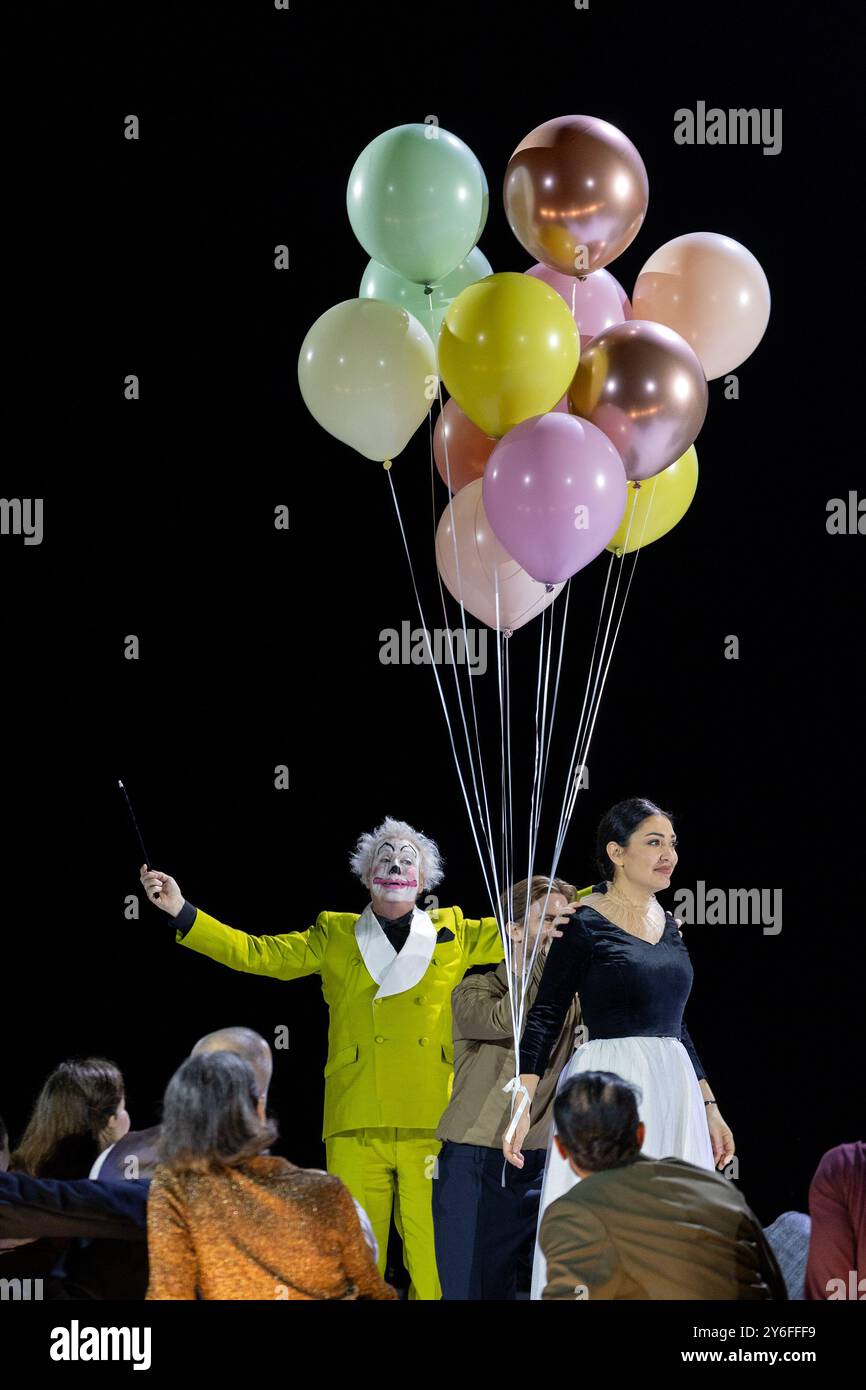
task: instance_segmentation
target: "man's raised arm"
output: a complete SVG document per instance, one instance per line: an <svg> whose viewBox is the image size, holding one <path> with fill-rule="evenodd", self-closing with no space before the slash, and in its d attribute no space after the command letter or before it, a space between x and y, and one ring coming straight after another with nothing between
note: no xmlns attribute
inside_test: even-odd
<svg viewBox="0 0 866 1390"><path fill-rule="evenodd" d="M175 880L165 873L149 869L145 864L141 871L141 881L150 902L173 918L178 942L235 970L265 975L284 980L294 979L320 972L328 935L328 913L320 914L314 926L306 930L276 935L254 936L226 925L185 900Z"/></svg>

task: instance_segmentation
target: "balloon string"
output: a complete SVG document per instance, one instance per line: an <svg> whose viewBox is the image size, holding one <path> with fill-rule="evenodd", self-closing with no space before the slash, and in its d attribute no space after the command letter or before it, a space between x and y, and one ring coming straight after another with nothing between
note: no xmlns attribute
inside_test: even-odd
<svg viewBox="0 0 866 1390"><path fill-rule="evenodd" d="M600 672L604 663L611 623L617 600L622 571L622 566L618 566L608 617L597 665L596 655L599 634L603 622L611 573L615 556L611 554L599 618L576 736L565 784L561 806L557 843L561 840L564 834L564 821L574 783L576 764L580 769L580 779L582 783L585 760L578 761L585 729L589 723L599 687ZM627 547L634 513L633 507L630 512L625 542Z"/></svg>
<svg viewBox="0 0 866 1390"><path fill-rule="evenodd" d="M493 860L493 838L483 761L481 754L476 703L471 677L469 687L475 737L475 747L473 751L469 736L456 664L452 660L456 688L472 770L479 816L483 827L486 820L486 840L489 854ZM468 653L468 640L465 607L462 598L463 589L453 505L453 495L447 434L443 424L442 434L449 499L448 504L451 535L457 579L458 597L464 641L464 653ZM430 444L431 498L433 513L434 545L436 540L437 525L435 511L435 468L432 441L432 424L431 420ZM441 574L437 564L437 574L444 625L449 635L449 644L453 644ZM483 817L474 767L473 752L477 752L479 777L484 805ZM444 409L441 380L437 364L437 387L440 415Z"/></svg>
<svg viewBox="0 0 866 1390"><path fill-rule="evenodd" d="M653 488L644 516L637 548L634 552L624 596L619 611L613 636L608 645L607 638L615 609L624 556L617 559L618 569L617 581L598 668L596 672L587 720L576 764L580 770L580 779L575 778L569 790L557 843L557 862L583 780L583 771L586 766L592 737L600 708L601 700L622 623L654 497ZM630 511L624 547L626 553L637 508L636 493Z"/></svg>
<svg viewBox="0 0 866 1390"><path fill-rule="evenodd" d="M513 921L513 874L512 852L513 848L512 797L510 782L510 736L509 639L502 631L500 617L499 566L494 564L494 580L497 657L497 685L500 721L500 784L502 801L500 819L502 864L503 868L502 891L499 903L503 918L501 928L509 997L509 1004L513 1025L514 1009L512 993L513 943L507 928L508 922ZM500 906L505 898L505 909Z"/></svg>
<svg viewBox="0 0 866 1390"><path fill-rule="evenodd" d="M640 535L613 638L608 648L608 638L621 576L621 558L611 554L590 663L575 748L579 750L580 779L575 776L575 755L573 750L560 815L560 826L549 876L549 884L542 908L540 921L546 920L549 901L568 827L572 817L578 793L583 783L583 775L606 681L623 617L654 498L652 488ZM618 557L619 563L617 578L594 681L593 670L599 635L604 619L605 603L609 586L611 567ZM523 1027L524 999L522 990L521 1007L514 1036L518 1040L515 1049L515 1076L519 1078L519 1041ZM624 546L627 550L637 504L636 495L630 510ZM593 688L590 698L585 733L581 741L581 735L590 684ZM536 953L534 949L530 962L531 972ZM536 949L540 938L536 937Z"/></svg>
<svg viewBox="0 0 866 1390"><path fill-rule="evenodd" d="M493 892L488 878L484 859L478 839L468 794L459 758L447 704L431 646L427 626L405 529L391 473L389 471L388 479L410 573L411 580L430 658L430 662L445 717L451 748L473 835L488 893L493 901Z"/></svg>
<svg viewBox="0 0 866 1390"><path fill-rule="evenodd" d="M476 702L471 672L468 677L473 726L475 735L474 746L470 736L457 667L453 652L453 636L448 618L443 581L437 564L436 570L444 625L448 638L455 685L482 837L485 841L493 881L497 889L496 900L491 903L494 917L500 922L500 895L489 803L480 740ZM449 509L464 645L463 650L468 660L468 639L465 608L462 599L462 581L454 518L450 463L446 429L442 427L442 435L445 454L446 477L449 494ZM431 500L434 547L434 554L437 537L437 527L435 497L435 471L432 435L432 419L428 416L430 441ZM444 409L441 380L437 363L437 383L440 414ZM478 765L477 775L475 763L476 756ZM484 811L481 803L483 797Z"/></svg>
<svg viewBox="0 0 866 1390"><path fill-rule="evenodd" d="M545 740L545 723L547 708L554 619L559 606L556 602L551 607L551 621L546 663L545 686L542 708L541 754L542 767L540 780L535 798L535 814L531 840L529 878L533 877L547 769L557 708L565 637L567 625L571 582L569 578L563 606L556 674L550 713L550 721ZM522 1019L525 1011L525 996L537 952L537 948L531 953L528 969L524 958L518 1021ZM516 1048L516 1063L519 1063L519 1038L522 1032L522 1026L514 1033L518 1040ZM549 885L541 921L543 926L551 889ZM528 935L528 905L524 936L525 942ZM537 934L536 944L542 939Z"/></svg>

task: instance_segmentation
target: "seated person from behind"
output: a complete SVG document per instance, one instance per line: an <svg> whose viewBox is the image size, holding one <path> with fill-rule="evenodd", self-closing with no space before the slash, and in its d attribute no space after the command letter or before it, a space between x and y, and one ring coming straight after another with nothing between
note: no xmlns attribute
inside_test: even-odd
<svg viewBox="0 0 866 1390"><path fill-rule="evenodd" d="M645 1126L639 1121L637 1088L610 1072L582 1072L567 1082L554 1103L555 1143L581 1181L547 1207L541 1224L540 1243L547 1262L547 1281L542 1297L551 1300L787 1300L784 1282L758 1220L737 1188L720 1174L673 1157L654 1158L641 1153Z"/></svg>
<svg viewBox="0 0 866 1390"><path fill-rule="evenodd" d="M159 1165L151 1183L148 1204L149 1300L196 1299L384 1300L397 1298L394 1290L383 1281L362 1231L351 1195L338 1178L316 1170L304 1170L266 1151L277 1135L267 1116L251 1065L232 1052L218 1051L190 1057L178 1070L165 1091Z"/></svg>

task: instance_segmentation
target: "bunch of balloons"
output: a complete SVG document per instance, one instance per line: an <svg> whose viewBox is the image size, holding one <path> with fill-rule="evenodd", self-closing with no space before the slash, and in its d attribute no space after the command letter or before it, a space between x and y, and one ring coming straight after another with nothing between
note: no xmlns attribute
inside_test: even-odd
<svg viewBox="0 0 866 1390"><path fill-rule="evenodd" d="M478 159L458 137L429 123L399 126L380 135L361 152L348 179L347 204L351 227L370 258L357 297L333 306L314 323L300 348L299 377L303 399L321 426L366 457L389 465L424 421L442 383L450 395L436 421L433 445L437 469L453 495L439 523L436 546L438 568L447 587L480 621L511 632L552 602L564 582L606 549L621 555L657 540L678 524L696 493L698 469L694 443L707 413L708 381L731 372L755 350L768 324L770 303L768 280L755 257L731 237L705 232L685 234L661 246L643 265L630 299L607 266L631 244L646 217L649 178L638 150L618 128L596 117L573 115L547 121L526 135L508 160L503 193L506 216L516 239L536 261L526 272L494 272L477 245L488 216L488 184Z"/></svg>

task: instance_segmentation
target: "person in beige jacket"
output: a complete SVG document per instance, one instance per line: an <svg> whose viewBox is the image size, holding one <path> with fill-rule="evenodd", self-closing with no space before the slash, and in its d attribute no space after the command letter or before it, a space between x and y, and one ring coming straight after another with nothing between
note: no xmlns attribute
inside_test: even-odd
<svg viewBox="0 0 866 1390"><path fill-rule="evenodd" d="M575 1036L581 1015L576 997L568 1011L533 1104L533 1124L524 1144L526 1165L519 1170L504 1163L501 1145L509 1111L502 1089L515 1075L512 1006L508 980L508 962L466 976L451 994L455 1074L451 1099L436 1133L442 1143L432 1192L436 1256L443 1300L514 1300L517 1292L517 1274L521 1252L530 1256L537 1215L529 1193L540 1184L552 1125L552 1103L558 1079L579 1039ZM524 953L528 964L539 932L542 938L526 988L524 1020L538 990L551 942L574 910L575 887L562 880L537 876L514 885L511 895L504 894L501 905L511 938L520 948L511 952L517 1000Z"/></svg>

